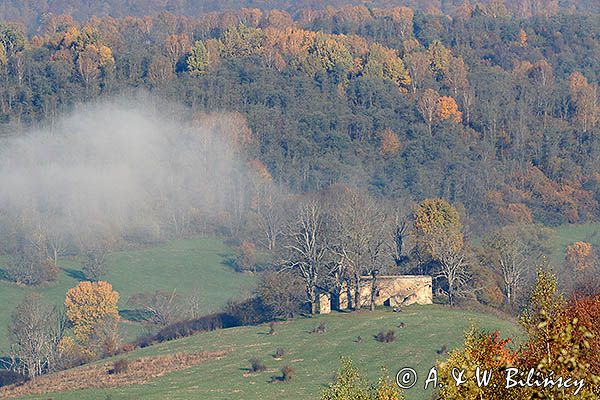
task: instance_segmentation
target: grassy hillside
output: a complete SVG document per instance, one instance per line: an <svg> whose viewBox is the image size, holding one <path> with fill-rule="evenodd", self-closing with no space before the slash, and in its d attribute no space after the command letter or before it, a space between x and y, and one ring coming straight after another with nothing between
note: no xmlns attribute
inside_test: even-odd
<svg viewBox="0 0 600 400"><path fill-rule="evenodd" d="M51 398L80 400L93 399L259 399L263 400L288 398L314 400L332 377L337 368L340 354L351 356L359 367L372 378L377 377L381 366L386 365L394 375L401 367L410 366L416 368L422 380L427 370L443 357L435 352L443 345L453 348L461 345L464 331L473 323L491 330L499 329L503 336L518 337L522 334L516 324L487 315L449 309L444 306L410 306L400 313L385 311L353 313L336 313L309 318L301 318L288 323L278 324L274 335L266 335L269 326L245 327L211 332L146 348L126 355L131 359L181 352L186 353L227 349L232 350L220 360L211 360L184 370L169 374L144 384L101 390L86 390L68 393L52 394ZM290 383L270 383L271 376L279 374L279 368L286 364L292 365L296 373ZM395 342L386 344L375 341L373 336L383 329L395 329L398 337ZM269 370L258 374L248 374L249 358L261 358ZM411 389L408 398L412 400L429 399L430 393L421 389ZM327 331L322 334L310 334L311 330L321 322L326 323ZM271 355L280 347L287 351L282 360L275 360ZM401 321L407 325L403 330L396 327ZM357 335L363 338L361 343L356 342ZM48 395L38 397L48 399Z"/></svg>
<svg viewBox="0 0 600 400"><path fill-rule="evenodd" d="M122 309L129 297L136 293L160 289L174 290L184 295L198 288L204 312L210 312L219 309L228 299L246 293L254 286L254 276L235 272L225 263L231 255L231 249L218 239L210 238L192 239L174 241L145 249L112 253L108 259L109 272L106 278L121 295L120 305ZM83 278L78 260L64 259L59 262L62 269L58 282L47 288L39 289L30 289L14 285L5 281L0 281L0 352L6 351L8 344L6 330L12 311L28 291L37 290L48 303L61 304L68 289L77 285L78 281ZM135 326L127 324L130 336L135 330Z"/></svg>

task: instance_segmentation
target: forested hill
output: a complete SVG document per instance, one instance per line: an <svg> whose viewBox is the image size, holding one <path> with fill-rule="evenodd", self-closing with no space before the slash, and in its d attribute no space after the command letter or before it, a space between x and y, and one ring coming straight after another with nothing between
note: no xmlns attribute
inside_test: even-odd
<svg viewBox="0 0 600 400"><path fill-rule="evenodd" d="M77 2L78 7L68 2L2 2L2 17L32 22L46 9L73 11L74 16L45 14L30 30L19 23L4 22L0 27L0 131L5 135L16 135L34 125L49 124L75 103L143 88L165 98L183 102L197 115L227 111L252 129L252 139L244 149L249 159L258 160L275 180L298 192L320 190L335 182L367 186L372 193L389 198L418 200L427 197L443 197L462 206L478 224L536 222L551 224L597 220L600 183L600 133L597 85L600 74L600 16L570 12L571 2L559 2L563 8L544 7L546 16L515 12L514 3L462 4L449 17L438 8L360 6L297 11L248 9L202 14L203 8L180 17L193 2L164 2L135 9L137 2ZM129 13L148 16L102 17ZM198 7L216 8L203 1ZM156 13L164 8L175 13Z"/></svg>
<svg viewBox="0 0 600 400"><path fill-rule="evenodd" d="M539 15L546 16L554 15L560 12L599 13L597 0L505 0L485 0L477 1L455 0L334 0L330 1L310 0L177 0L108 0L104 1L84 0L4 0L0 5L0 20L21 22L32 28L49 13L55 14L70 13L77 21L83 21L93 16L109 16L116 17L154 15L164 11L178 15L197 16L207 12L222 11L232 11L244 8L275 9L287 11L293 15L305 10L329 8L333 9L349 6L361 5L371 7L382 7L389 8L399 6L406 6L421 10L436 10L454 16L463 12L465 7L475 8L477 4L492 4L496 11L506 7L513 14L527 17Z"/></svg>

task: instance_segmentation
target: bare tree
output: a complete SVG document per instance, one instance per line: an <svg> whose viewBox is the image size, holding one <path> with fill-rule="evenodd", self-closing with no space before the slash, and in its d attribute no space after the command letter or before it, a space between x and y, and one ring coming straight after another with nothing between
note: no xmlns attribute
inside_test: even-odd
<svg viewBox="0 0 600 400"><path fill-rule="evenodd" d="M256 209L257 221L257 225L260 231L265 247L271 251L275 249L284 233L286 217L286 205L288 202L288 198L282 190L273 185L264 185L260 198L260 201Z"/></svg>
<svg viewBox="0 0 600 400"><path fill-rule="evenodd" d="M101 242L97 242L86 251L84 260L82 264L82 268L87 278L96 281L105 276L108 270L107 258L108 252L108 246Z"/></svg>
<svg viewBox="0 0 600 400"><path fill-rule="evenodd" d="M285 235L283 247L285 252L284 259L281 264L285 268L296 269L304 282L307 299L310 305L310 310L313 315L317 312L318 300L318 286L326 267L329 249L325 232L325 224L323 208L320 201L316 199L311 199L302 203L293 219L288 223Z"/></svg>
<svg viewBox="0 0 600 400"><path fill-rule="evenodd" d="M498 233L488 241L488 245L494 252L493 268L497 270L501 275L503 280L504 291L507 301L510 306L514 306L519 289L523 286L530 270L529 266L531 251L523 242L515 236Z"/></svg>
<svg viewBox="0 0 600 400"><path fill-rule="evenodd" d="M12 355L17 361L13 366L14 370L32 378L53 370L57 364L59 352L59 344L65 332L66 320L58 310L42 302L38 294L31 294L26 297L13 313L9 329Z"/></svg>
<svg viewBox="0 0 600 400"><path fill-rule="evenodd" d="M426 89L419 98L417 102L417 108L420 113L425 121L428 127L429 134L432 135L432 127L434 120L435 116L435 112L437 105L438 100L440 96L435 90L431 89Z"/></svg>
<svg viewBox="0 0 600 400"><path fill-rule="evenodd" d="M132 296L128 301L128 305L139 309L145 311L148 315L147 321L152 325L159 327L163 327L175 322L184 315L182 307L182 302L175 289L172 291L166 291L158 290L152 293L140 293Z"/></svg>
<svg viewBox="0 0 600 400"><path fill-rule="evenodd" d="M332 237L330 241L332 250L338 257L338 261L334 270L336 284L340 277L345 279L352 284L354 297L351 306L356 309L361 308L360 295L361 280L364 275L371 276L371 308L374 308L374 300L377 290L377 277L381 271L385 269L392 260L389 230L389 219L382 205L377 202L367 194L362 192L344 189L337 192L331 207L331 213L333 222L331 232Z"/></svg>
<svg viewBox="0 0 600 400"><path fill-rule="evenodd" d="M392 228L392 235L394 246L394 252L393 256L396 266L400 266L408 260L408 256L405 255L406 251L406 243L407 239L410 235L410 224L408 223L406 215L400 211L395 211L394 218Z"/></svg>
<svg viewBox="0 0 600 400"><path fill-rule="evenodd" d="M202 309L202 295L201 291L199 287L194 287L191 293L187 297L185 301L185 305L187 310L186 313L189 319L194 319L199 318L202 314L201 315Z"/></svg>
<svg viewBox="0 0 600 400"><path fill-rule="evenodd" d="M467 260L467 256L463 246L457 246L455 241L449 235L437 233L438 234L432 234L428 241L430 248L432 257L439 265L438 271L434 274L434 278L446 280L447 285L448 301L451 306L455 304L455 300L457 296L463 293L471 279L471 276Z"/></svg>
<svg viewBox="0 0 600 400"><path fill-rule="evenodd" d="M17 233L17 238L15 246L10 251L10 259L7 272L10 279L18 283L28 285L36 285L55 280L57 276L58 271L48 256L46 238L43 232L37 228L30 231L26 230Z"/></svg>

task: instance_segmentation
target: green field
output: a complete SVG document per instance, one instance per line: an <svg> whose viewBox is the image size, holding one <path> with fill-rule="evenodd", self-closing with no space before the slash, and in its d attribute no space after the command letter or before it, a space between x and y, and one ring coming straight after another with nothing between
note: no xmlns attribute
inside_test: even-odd
<svg viewBox="0 0 600 400"><path fill-rule="evenodd" d="M236 272L226 263L233 251L221 241L213 238L198 238L186 240L177 240L146 249L117 252L110 255L108 260L109 272L106 278L120 294L120 308L126 308L125 304L130 296L136 293L160 289L169 290L176 289L178 293L184 295L198 289L203 311L207 313L221 308L230 298L246 294L253 288L255 279L252 275ZM63 302L68 289L77 285L79 279L83 278L78 261L73 259L63 259L58 263L62 269L57 282L48 288L38 289L30 289L14 285L5 281L0 281L0 352L6 351L8 344L6 330L13 310L27 292L33 290L38 291L48 303L59 304ZM135 324L127 323L125 327L126 337L130 337L140 330Z"/></svg>
<svg viewBox="0 0 600 400"><path fill-rule="evenodd" d="M462 344L463 332L473 324L492 330L499 329L503 336L520 338L522 334L516 323L487 315L450 309L443 306L408 306L401 314L385 311L350 313L336 313L309 318L299 318L288 323L278 324L274 335L267 335L268 325L234 328L211 332L153 346L127 354L128 358L180 352L193 352L223 349L233 350L221 360L214 360L177 372L169 374L145 384L102 390L87 390L40 396L41 398L84 400L89 399L262 399L317 399L320 392L331 380L337 368L340 354L350 356L364 373L375 380L382 366L387 366L393 375L402 367L415 367L422 380L425 372L443 357L435 352L443 345L453 348ZM271 377L279 374L279 367L290 364L296 371L290 383L269 383ZM269 370L258 374L247 374L248 360L254 356L264 361ZM379 343L372 337L381 330L396 329L397 339L394 343ZM407 397L412 400L428 399L432 392L426 392L421 388L411 389ZM320 335L309 332L323 320L328 330ZM276 360L271 356L279 346L287 351L282 360ZM399 322L404 322L407 328L397 329ZM364 339L360 344L355 341L358 335Z"/></svg>
<svg viewBox="0 0 600 400"><path fill-rule="evenodd" d="M555 233L554 242L554 246L555 251L551 260L556 266L564 261L566 246L571 244L576 241L582 241L591 243L598 252L600 249L600 224L596 223L589 223L587 224L576 224L564 225L554 228Z"/></svg>

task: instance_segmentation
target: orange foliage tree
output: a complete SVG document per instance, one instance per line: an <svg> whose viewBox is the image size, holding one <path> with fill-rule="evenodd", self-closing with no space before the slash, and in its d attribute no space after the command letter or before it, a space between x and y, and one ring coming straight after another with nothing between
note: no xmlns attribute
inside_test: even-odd
<svg viewBox="0 0 600 400"><path fill-rule="evenodd" d="M83 281L76 287L69 289L66 296L65 304L67 317L74 326L74 332L77 339L82 342L86 341L97 323L107 317L111 317L117 320L119 319L117 305L119 298L118 292L114 291L110 283L102 281L95 282Z"/></svg>
<svg viewBox="0 0 600 400"><path fill-rule="evenodd" d="M437 117L441 120L449 120L455 123L460 123L462 116L462 112L458 111L458 106L456 102L453 97L447 96L442 96L438 98L436 106L436 113Z"/></svg>
<svg viewBox="0 0 600 400"><path fill-rule="evenodd" d="M447 361L441 363L439 368L441 388L440 393L440 399L485 399L496 400L513 399L514 389L505 389L504 377L506 369L514 365L518 355L508 347L512 339L501 339L498 331L490 333L472 328L465 335L464 349L455 350L450 353ZM482 371L492 371L491 378L488 385L477 386L477 367ZM461 385L456 385L452 377L452 371L456 368L465 371L463 377L467 381Z"/></svg>
<svg viewBox="0 0 600 400"><path fill-rule="evenodd" d="M574 272L582 272L593 268L595 261L595 257L592 245L590 243L578 241L566 247L566 253L565 262Z"/></svg>

